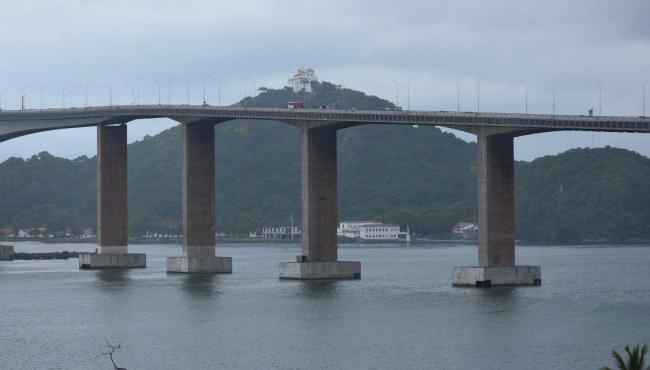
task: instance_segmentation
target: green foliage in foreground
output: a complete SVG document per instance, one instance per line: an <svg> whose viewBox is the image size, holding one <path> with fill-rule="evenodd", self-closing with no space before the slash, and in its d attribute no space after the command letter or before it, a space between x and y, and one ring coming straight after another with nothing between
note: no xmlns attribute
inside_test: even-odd
<svg viewBox="0 0 650 370"><path fill-rule="evenodd" d="M647 344L642 347L638 344L630 349L629 345L624 348L627 358L625 359L616 351L612 351L612 355L615 361L618 370L650 370L650 366L645 367L645 356L647 352ZM600 370L613 370L608 367L604 367Z"/></svg>

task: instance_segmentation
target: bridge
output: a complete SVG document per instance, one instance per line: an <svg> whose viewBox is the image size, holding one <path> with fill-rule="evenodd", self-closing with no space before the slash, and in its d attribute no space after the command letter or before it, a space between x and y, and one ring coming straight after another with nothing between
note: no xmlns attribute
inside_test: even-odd
<svg viewBox="0 0 650 370"><path fill-rule="evenodd" d="M97 126L97 253L79 255L80 268L118 268L146 266L146 255L128 253L127 202L127 123L137 119L168 118L181 123L183 144L182 203L183 255L167 258L167 271L186 273L232 273L232 258L215 256L215 167L214 126L230 120L243 119L279 121L301 129L302 236L302 252L295 261L281 263L279 276L283 279L350 279L361 278L361 262L339 261L337 250L337 150L336 132L341 129L368 124L413 125L433 125L456 129L477 135L478 151L478 215L479 229L478 266L455 267L452 272L452 284L459 286L523 285L541 285L541 271L539 266L520 266L515 263L514 172L514 137L544 132L567 130L650 133L650 118L644 117L556 115L477 112L310 109L291 109L173 105L127 105L119 106L11 111L0 111L0 142L26 135L50 130Z"/></svg>

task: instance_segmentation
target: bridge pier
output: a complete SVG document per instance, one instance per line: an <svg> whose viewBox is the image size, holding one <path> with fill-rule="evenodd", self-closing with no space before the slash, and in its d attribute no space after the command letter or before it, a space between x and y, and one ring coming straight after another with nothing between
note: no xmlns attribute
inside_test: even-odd
<svg viewBox="0 0 650 370"><path fill-rule="evenodd" d="M302 205L302 254L297 257L297 262L280 262L280 279L297 279L301 280L318 279L360 279L360 262L344 261L338 261L337 244L337 128L312 128L302 127L301 179Z"/></svg>
<svg viewBox="0 0 650 370"><path fill-rule="evenodd" d="M215 137L214 122L196 122L187 122L182 124L183 148L182 203L183 247L183 256L167 258L167 271L182 273L232 273L232 257L215 257Z"/></svg>
<svg viewBox="0 0 650 370"><path fill-rule="evenodd" d="M79 268L84 269L129 268L146 267L146 254L128 253L127 187L127 125L109 126L98 125L97 130L97 253L79 253Z"/></svg>
<svg viewBox="0 0 650 370"><path fill-rule="evenodd" d="M541 285L541 272L539 266L515 266L515 255L514 158L514 133L490 133L487 129L478 133L478 207L479 235L478 254L479 266L473 266L455 267L452 272L452 285L457 286L474 286L479 287L501 285Z"/></svg>

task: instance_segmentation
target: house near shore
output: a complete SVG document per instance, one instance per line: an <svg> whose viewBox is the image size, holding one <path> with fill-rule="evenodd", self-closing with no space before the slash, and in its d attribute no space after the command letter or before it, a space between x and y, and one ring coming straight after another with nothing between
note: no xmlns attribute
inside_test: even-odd
<svg viewBox="0 0 650 370"><path fill-rule="evenodd" d="M478 235L478 226L473 223L469 222L457 222L452 228L452 232L457 238L462 239L476 239Z"/></svg>
<svg viewBox="0 0 650 370"><path fill-rule="evenodd" d="M0 228L0 237L14 237L15 235L13 228Z"/></svg>
<svg viewBox="0 0 650 370"><path fill-rule="evenodd" d="M16 237L21 238L28 238L32 237L32 233L28 230L30 229L25 230L21 229L16 233Z"/></svg>

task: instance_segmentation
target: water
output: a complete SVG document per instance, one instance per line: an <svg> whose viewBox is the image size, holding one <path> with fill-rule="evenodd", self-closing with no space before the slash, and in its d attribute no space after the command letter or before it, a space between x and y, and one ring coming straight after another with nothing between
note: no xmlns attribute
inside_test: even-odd
<svg viewBox="0 0 650 370"><path fill-rule="evenodd" d="M0 262L0 369L112 369L109 359L95 356L106 350L104 339L123 346L115 355L118 365L133 369L590 369L612 364L610 351L631 343L650 343L650 247L518 247L518 263L542 265L542 287L474 289L450 287L451 267L476 263L476 247L372 246L340 248L340 259L362 261L362 280L327 282L278 281L278 262L294 260L298 245L220 245L218 255L233 256L233 275L203 276L165 273L164 258L181 252L178 245L132 245L130 251L148 254L148 268L124 271L79 271L77 260ZM18 251L92 250L95 245L26 243L16 245Z"/></svg>

